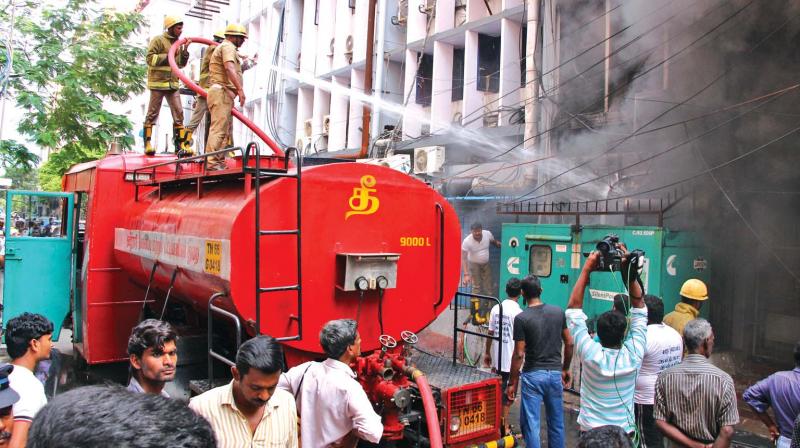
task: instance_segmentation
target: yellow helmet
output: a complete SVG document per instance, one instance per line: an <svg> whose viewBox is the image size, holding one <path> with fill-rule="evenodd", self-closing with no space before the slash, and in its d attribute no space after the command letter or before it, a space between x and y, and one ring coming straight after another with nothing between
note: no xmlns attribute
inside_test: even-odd
<svg viewBox="0 0 800 448"><path fill-rule="evenodd" d="M183 24L183 19L177 16L166 16L164 19L164 27L165 29L169 29L174 26L178 24Z"/></svg>
<svg viewBox="0 0 800 448"><path fill-rule="evenodd" d="M687 298L700 301L704 301L708 299L708 293L706 284L702 281L698 279L690 279L684 282L680 290L680 295Z"/></svg>
<svg viewBox="0 0 800 448"><path fill-rule="evenodd" d="M213 37L225 40L225 30L216 30L218 31L214 32Z"/></svg>
<svg viewBox="0 0 800 448"><path fill-rule="evenodd" d="M239 36L247 38L247 32L245 27L239 24L229 24L226 28L224 34L227 36Z"/></svg>

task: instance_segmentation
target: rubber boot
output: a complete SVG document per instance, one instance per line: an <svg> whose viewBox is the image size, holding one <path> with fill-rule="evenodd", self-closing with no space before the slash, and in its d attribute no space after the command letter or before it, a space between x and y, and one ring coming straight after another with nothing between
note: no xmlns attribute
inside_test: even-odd
<svg viewBox="0 0 800 448"><path fill-rule="evenodd" d="M181 149L178 155L179 158L190 157L194 155L192 147L192 140L193 134L191 130L187 129L182 129L180 132L182 133L181 138Z"/></svg>
<svg viewBox="0 0 800 448"><path fill-rule="evenodd" d="M145 155L152 156L156 154L155 148L151 146L152 129L152 125L145 124L143 128L143 132L145 148Z"/></svg>
<svg viewBox="0 0 800 448"><path fill-rule="evenodd" d="M184 128L182 125L173 123L173 144L175 153L178 154L181 150L181 137L183 133Z"/></svg>

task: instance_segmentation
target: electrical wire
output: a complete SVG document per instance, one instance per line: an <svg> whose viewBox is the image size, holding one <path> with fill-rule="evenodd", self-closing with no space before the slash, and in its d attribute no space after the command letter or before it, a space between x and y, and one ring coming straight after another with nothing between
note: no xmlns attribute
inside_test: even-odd
<svg viewBox="0 0 800 448"><path fill-rule="evenodd" d="M629 136L622 139L598 155L576 165L560 173L544 182L528 192L521 195L510 202L519 202L542 188L556 179L566 174L582 167L604 156L613 151L631 138L637 135L639 132L677 108L700 95L726 76L733 70L732 66L725 69L718 75L703 87L687 98L679 103L668 108L657 116L638 128ZM798 16L794 16L785 21L748 50L749 54L772 37L775 33L784 27ZM754 3L751 1L737 11L734 15L735 16ZM575 187L570 187L558 191L562 192ZM713 28L718 29L722 24Z"/></svg>
<svg viewBox="0 0 800 448"><path fill-rule="evenodd" d="M766 105L771 103L790 91L800 87L800 83L786 89L782 89L780 95L775 95L751 108L733 117L723 121L701 133L669 147L664 150L644 158L638 161L607 173L578 183L561 189L531 197L529 200L533 200L566 191L570 189L579 187L621 172L664 155L710 134L724 126Z"/></svg>
<svg viewBox="0 0 800 448"><path fill-rule="evenodd" d="M700 115L643 131L637 135L640 136L664 130L673 127L687 124L699 120L703 119L747 105L777 95L781 95L797 88L800 87L800 83L791 86L751 98L741 102L723 107ZM444 182L455 178L478 177L484 175L492 175L503 170L551 159L556 158L555 154L543 157L525 161L491 170L473 174L466 176L461 176L458 174L442 178L441 181Z"/></svg>
<svg viewBox="0 0 800 448"><path fill-rule="evenodd" d="M645 71L638 74L615 88L608 93L577 113L581 114L590 110L596 105L615 94L622 89L625 88L633 82L686 51L727 23L744 10L740 9L728 16L721 22L685 46L679 51L660 61ZM521 146L528 141L533 140L556 130L569 123L571 119L564 120L557 124L530 137L526 138L504 151L489 158L488 161L495 160L509 153L515 149ZM460 175L470 171L476 167L472 166L456 174ZM754 2L751 1L744 6L748 7ZM722 4L728 4L723 0Z"/></svg>
<svg viewBox="0 0 800 448"><path fill-rule="evenodd" d="M755 238L759 244L759 247L766 247L769 252L795 281L800 283L800 278L792 271L781 257L777 253L771 245L765 243L760 235L742 213L740 209L735 204L730 196L716 176L713 171L709 171L709 175L732 208ZM696 151L707 170L709 167L708 163L701 151ZM688 133L686 126L684 131Z"/></svg>
<svg viewBox="0 0 800 448"><path fill-rule="evenodd" d="M289 146L282 139L280 135L280 127L278 119L281 114L281 102L279 98L283 93L283 74L272 67L277 67L280 63L280 44L283 40L283 35L285 20L285 15L286 5L284 4L281 9L279 23L271 63L267 80L266 90L267 94L271 96L266 105L265 120L269 131L272 136L281 147L285 148ZM280 84L280 89L276 88Z"/></svg>

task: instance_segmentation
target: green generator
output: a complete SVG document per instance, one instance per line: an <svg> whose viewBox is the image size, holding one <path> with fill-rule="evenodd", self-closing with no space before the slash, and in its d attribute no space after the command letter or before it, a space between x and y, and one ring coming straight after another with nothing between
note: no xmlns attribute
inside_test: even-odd
<svg viewBox="0 0 800 448"><path fill-rule="evenodd" d="M698 278L708 283L710 272L702 246L698 244L692 232L679 232L656 226L628 226L510 223L502 225L502 243L499 282L499 297L505 297L504 285L512 277L524 278L527 274L536 274L540 279L543 287L542 298L544 302L566 308L570 294L587 256L607 234L616 234L629 250L640 249L646 253L642 277L646 293L661 297L664 301L665 313L671 312L679 301L679 290L684 281L690 278ZM593 272L584 299L584 311L590 319L612 308L614 295L627 292L618 272ZM706 315L709 309L703 308L701 315Z"/></svg>

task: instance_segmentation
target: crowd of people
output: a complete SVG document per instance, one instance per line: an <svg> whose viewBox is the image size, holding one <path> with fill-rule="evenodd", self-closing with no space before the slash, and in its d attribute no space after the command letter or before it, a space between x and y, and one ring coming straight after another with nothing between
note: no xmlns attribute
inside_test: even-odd
<svg viewBox="0 0 800 448"><path fill-rule="evenodd" d="M231 370L232 381L191 398L188 405L169 397L165 385L175 379L178 357L178 335L169 323L155 319L146 319L133 328L128 341L130 376L128 386L93 386L81 387L59 395L48 404L43 383L34 374L38 363L51 357L53 325L43 315L25 313L8 321L5 338L11 363L0 368L0 447L105 447L111 444L132 448L164 446L186 448L286 447L290 448L353 447L360 440L376 443L382 438L383 424L349 365L361 354L361 340L355 320L344 319L327 322L320 334L320 342L327 358L321 362L310 362L285 370L282 346L271 336L257 336L241 344Z"/></svg>
<svg viewBox="0 0 800 448"><path fill-rule="evenodd" d="M598 316L592 332L583 309L583 301L590 274L597 269L599 254L595 252L587 258L564 310L543 300L540 280L535 275L510 279L506 285L507 299L503 301L503 323L499 322L498 304L491 312L489 326L491 335L503 334L502 343L487 341L484 365L489 368L501 349L511 364L503 362L500 369L505 395L503 414L505 418L517 394L521 395L520 424L526 447L542 447L541 426L546 421L546 445L553 448L566 446L562 391L572 383L571 362L574 355L581 365L580 404L577 422L580 432L579 447L652 447L677 446L694 448L730 446L739 417L736 393L732 377L709 361L714 348L714 334L711 324L698 315L708 296L706 284L697 279L689 279L683 284L676 309L665 316L664 303L659 297L644 294L636 270L623 277L629 293L616 295L612 309ZM758 415L768 428L773 441L781 448L800 447L800 346L795 347L795 370L777 373L745 390L742 398ZM517 305L520 294L527 307L520 309ZM770 406L774 409L775 420L766 411ZM546 414L546 420L541 419L542 408ZM632 272L623 267L622 273Z"/></svg>
<svg viewBox="0 0 800 448"><path fill-rule="evenodd" d="M271 336L256 336L240 346L231 370L232 381L193 397L187 405L170 397L164 387L175 378L178 364L178 334L168 322L146 318L132 329L128 342L130 374L127 386L89 386L62 393L49 403L42 380L35 375L38 364L51 358L53 324L40 314L25 313L7 321L5 340L11 363L0 367L0 447L100 447L114 442L126 447L346 447L380 442L384 430L381 416L376 412L350 366L361 354L361 341L356 322L346 318L325 323L319 335L326 359L285 369L283 347ZM491 310L488 325L492 333L502 335L499 342L487 342L484 361L487 368L500 355L499 373L503 381L503 423L519 393L521 402L520 425L527 448L542 447L542 425L546 425L546 444L552 448L566 446L563 390L571 385L573 357L580 363L579 447L663 447L668 440L673 447L729 447L739 416L732 377L708 361L715 347L712 325L698 314L708 296L706 285L698 279L688 279L681 289L681 302L666 316L662 299L644 294L634 258L624 257L622 271L628 294L615 296L613 309L598 316L593 326L582 308L589 276L597 267L599 253L589 254L570 296L566 310L546 302L540 280L534 275L506 282L506 299ZM794 349L795 370L776 373L746 389L742 398L762 420L780 448L800 447L800 342Z"/></svg>

